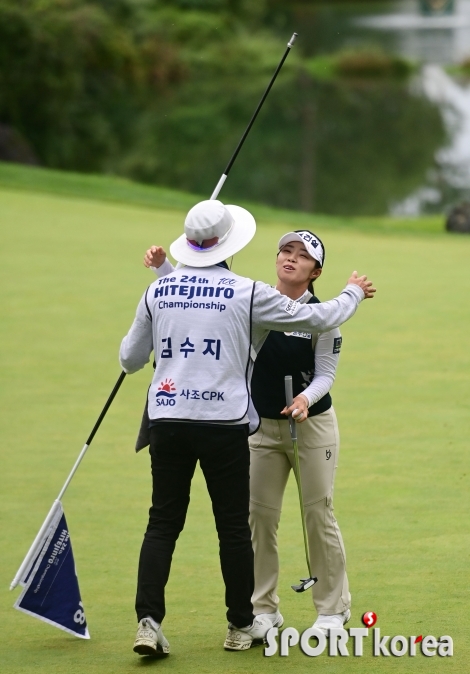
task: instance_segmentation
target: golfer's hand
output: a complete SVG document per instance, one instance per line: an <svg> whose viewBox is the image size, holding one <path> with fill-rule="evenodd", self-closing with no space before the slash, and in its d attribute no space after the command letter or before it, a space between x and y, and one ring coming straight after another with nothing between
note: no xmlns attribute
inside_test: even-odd
<svg viewBox="0 0 470 674"><path fill-rule="evenodd" d="M146 252L144 259L144 265L147 267L153 267L158 268L165 262L166 258L166 253L162 246L151 246Z"/></svg>
<svg viewBox="0 0 470 674"><path fill-rule="evenodd" d="M280 413L287 416L292 414L294 419L297 423L301 423L305 421L308 417L308 400L304 395L300 394L294 398L293 403L290 407L285 407Z"/></svg>
<svg viewBox="0 0 470 674"><path fill-rule="evenodd" d="M363 291L366 299L373 298L376 290L373 286L372 282L367 280L367 276L363 275L363 276L358 277L357 271L354 271L348 281L348 284L358 285Z"/></svg>

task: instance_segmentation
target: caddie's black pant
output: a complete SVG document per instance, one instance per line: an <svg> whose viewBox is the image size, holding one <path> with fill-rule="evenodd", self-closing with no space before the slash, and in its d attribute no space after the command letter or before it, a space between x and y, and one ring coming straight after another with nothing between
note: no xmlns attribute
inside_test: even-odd
<svg viewBox="0 0 470 674"><path fill-rule="evenodd" d="M168 580L173 553L177 539L184 526L190 495L190 486L197 462L199 460L211 499L219 541L221 569L226 589L227 620L238 627L248 626L253 620L253 608L251 598L254 588L254 567L249 518L249 451L246 425L226 429L221 426L204 426L196 423L164 422L150 428L150 449L153 483L152 507L149 512L149 521L140 553L136 607L138 621L147 616L160 623L165 615L164 589Z"/></svg>

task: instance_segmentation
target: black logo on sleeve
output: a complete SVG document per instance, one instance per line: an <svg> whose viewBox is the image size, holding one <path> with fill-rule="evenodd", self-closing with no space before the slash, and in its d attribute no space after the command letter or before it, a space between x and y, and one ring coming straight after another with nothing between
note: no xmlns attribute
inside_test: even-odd
<svg viewBox="0 0 470 674"><path fill-rule="evenodd" d="M330 460L332 454L331 450L327 449L326 452L326 460Z"/></svg>
<svg viewBox="0 0 470 674"><path fill-rule="evenodd" d="M342 342L342 337L336 337L338 338L334 338L333 351L334 354L340 353Z"/></svg>

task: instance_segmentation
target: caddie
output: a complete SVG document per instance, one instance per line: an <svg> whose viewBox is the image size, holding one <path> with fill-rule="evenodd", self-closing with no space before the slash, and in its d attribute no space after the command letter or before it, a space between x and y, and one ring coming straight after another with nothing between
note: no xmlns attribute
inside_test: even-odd
<svg viewBox="0 0 470 674"><path fill-rule="evenodd" d="M142 655L167 654L171 649L160 627L165 615L164 592L177 539L184 526L189 500L191 479L199 459L211 499L219 539L221 568L226 590L228 630L224 645L226 650L247 650L256 640L263 640L272 623L267 617L254 616L251 600L254 587L253 554L249 524L249 457L248 434L255 431L259 423L250 399L250 382L254 360L270 330L323 332L339 326L353 315L362 299L374 297L375 290L367 277L353 273L341 294L333 300L317 304L302 304L284 296L268 285L231 273L225 261L246 246L255 234L256 226L253 216L241 207L224 205L215 199L197 203L186 216L184 234L170 245L170 253L183 267L151 284L140 301L135 319L121 345L119 362L129 375L145 366L153 350L156 366L148 396L148 406L153 492L148 524L140 554L136 603L138 626L134 651Z"/></svg>

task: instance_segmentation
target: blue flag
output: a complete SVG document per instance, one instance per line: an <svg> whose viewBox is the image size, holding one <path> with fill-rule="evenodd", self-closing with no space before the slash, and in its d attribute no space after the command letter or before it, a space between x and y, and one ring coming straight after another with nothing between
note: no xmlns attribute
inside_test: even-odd
<svg viewBox="0 0 470 674"><path fill-rule="evenodd" d="M25 587L15 603L14 608L55 626L78 637L86 639L90 639L80 593L69 532L64 513L60 504L40 547L40 552L22 579L22 583Z"/></svg>

